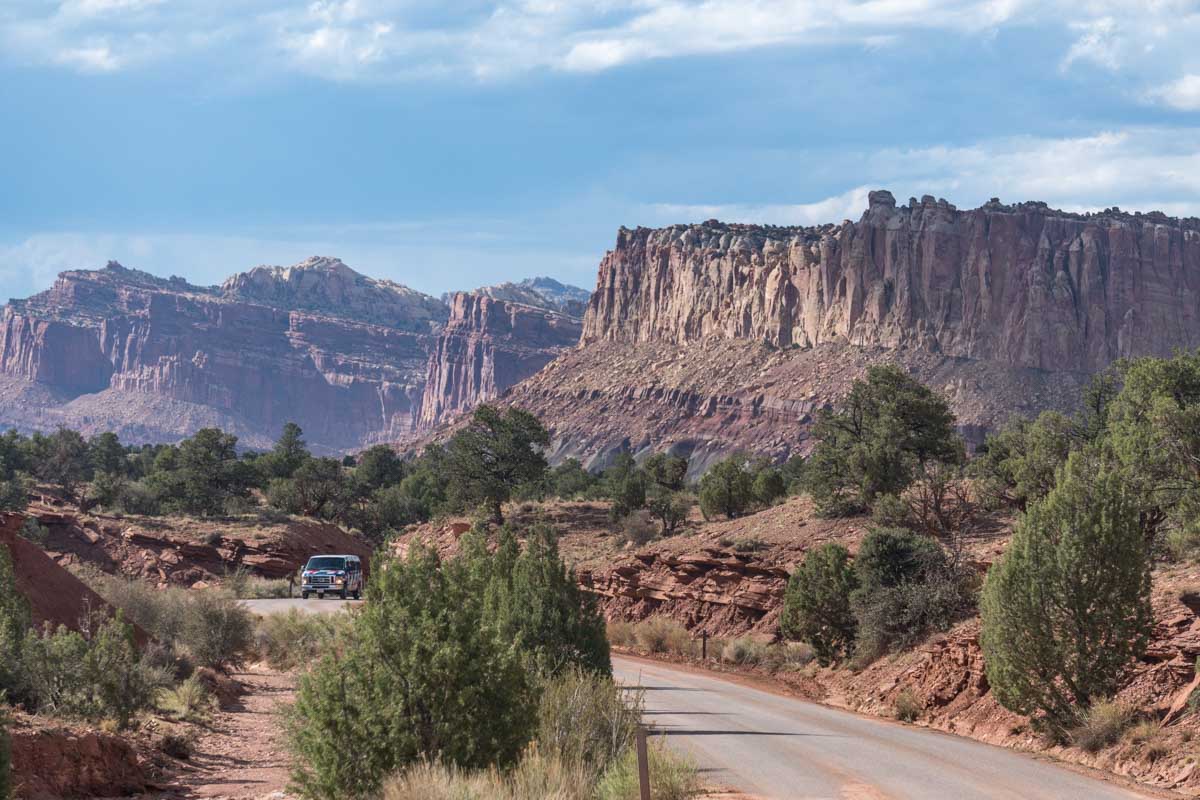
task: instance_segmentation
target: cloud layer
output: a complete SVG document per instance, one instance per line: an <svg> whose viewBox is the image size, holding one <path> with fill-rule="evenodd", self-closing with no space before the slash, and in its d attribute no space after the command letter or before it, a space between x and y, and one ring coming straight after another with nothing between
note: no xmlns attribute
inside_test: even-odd
<svg viewBox="0 0 1200 800"><path fill-rule="evenodd" d="M1062 70L1088 67L1137 73L1147 99L1184 111L1197 110L1200 78L1200 3L1191 0L817 0L465 0L447 6L427 0L119 0L11 0L0 13L0 40L9 59L94 73L112 72L206 55L230 64L249 59L256 70L306 73L330 80L396 80L438 75L479 80L502 79L533 70L595 72L644 61L769 48L838 44L885 46L922 31L985 39L1003 29L1037 26L1063 32Z"/></svg>

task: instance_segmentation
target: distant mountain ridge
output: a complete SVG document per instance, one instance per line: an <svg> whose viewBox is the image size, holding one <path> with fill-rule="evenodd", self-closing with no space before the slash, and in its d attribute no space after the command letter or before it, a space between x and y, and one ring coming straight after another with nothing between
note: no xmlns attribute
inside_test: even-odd
<svg viewBox="0 0 1200 800"><path fill-rule="evenodd" d="M516 303L554 311L574 317L582 318L591 294L588 290L565 284L545 276L526 279L518 283L510 282L477 288L472 293L511 303ZM450 304L455 293L446 293L441 296L444 303Z"/></svg>
<svg viewBox="0 0 1200 800"><path fill-rule="evenodd" d="M314 257L289 267L261 266L233 275L219 286L199 287L177 277L165 279L111 262L104 269L64 271L49 290L5 305L0 323L0 425L28 431L66 425L89 433L111 429L134 441L174 440L210 424L236 432L247 446L267 447L287 420L299 422L316 450L336 452L412 437L419 426L440 423L441 413L420 413L431 357L452 314L448 304L398 283L363 276L334 257ZM558 352L545 349L576 343L580 324L575 320L551 342L520 322L501 335L487 326L472 337L475 352L489 363L507 363L509 351L519 354L514 363L541 365ZM451 396L470 399L445 407L452 414L501 391L529 371L527 367L494 371L484 386L456 387L459 373L438 374L439 385ZM548 290L583 291L538 279ZM494 320L506 316L507 303L497 300ZM456 336L472 323L465 318L456 325Z"/></svg>

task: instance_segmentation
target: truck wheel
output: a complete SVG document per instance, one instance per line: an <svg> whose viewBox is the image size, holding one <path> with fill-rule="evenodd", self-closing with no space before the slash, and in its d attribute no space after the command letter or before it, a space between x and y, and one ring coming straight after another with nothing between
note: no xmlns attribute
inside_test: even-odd
<svg viewBox="0 0 1200 800"><path fill-rule="evenodd" d="M317 595L318 600L323 600L325 596L324 593L320 592Z"/></svg>
<svg viewBox="0 0 1200 800"><path fill-rule="evenodd" d="M354 599L356 600L360 600L361 598L361 590L356 590L353 594Z"/></svg>
<svg viewBox="0 0 1200 800"><path fill-rule="evenodd" d="M303 600L307 600L309 597L310 592L302 592L301 596Z"/></svg>
<svg viewBox="0 0 1200 800"><path fill-rule="evenodd" d="M348 597L348 591L344 588L340 593L340 598L345 601Z"/></svg>

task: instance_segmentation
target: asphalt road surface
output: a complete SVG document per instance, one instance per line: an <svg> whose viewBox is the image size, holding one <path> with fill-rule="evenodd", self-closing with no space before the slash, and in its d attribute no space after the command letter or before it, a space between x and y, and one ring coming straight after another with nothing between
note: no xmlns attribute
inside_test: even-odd
<svg viewBox="0 0 1200 800"><path fill-rule="evenodd" d="M644 687L647 722L663 732L669 745L693 756L706 780L764 798L785 800L1086 800L1126 800L1153 797L1021 753L938 732L868 718L777 695L699 673L645 661L615 657L614 674L624 684Z"/></svg>
<svg viewBox="0 0 1200 800"><path fill-rule="evenodd" d="M289 599L272 599L242 600L243 604L251 611L260 615L285 612L291 609L309 613L333 613L347 607L361 604L360 601L348 600L344 601L339 598L329 597L325 599L318 599L314 597L304 600L297 597Z"/></svg>
<svg viewBox="0 0 1200 800"><path fill-rule="evenodd" d="M645 688L646 720L665 736L669 745L693 756L708 783L725 785L767 800L1111 800L1147 799L1163 795L1143 793L1016 752L943 733L860 716L749 687L708 674L630 658L614 657L614 675L623 684ZM309 613L335 613L356 601L295 599L243 600L252 612L269 615L294 608Z"/></svg>

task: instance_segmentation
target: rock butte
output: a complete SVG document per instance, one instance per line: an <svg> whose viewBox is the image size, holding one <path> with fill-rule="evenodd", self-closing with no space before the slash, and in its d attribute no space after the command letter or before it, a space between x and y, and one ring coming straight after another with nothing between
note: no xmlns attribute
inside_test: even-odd
<svg viewBox="0 0 1200 800"><path fill-rule="evenodd" d="M860 221L809 228L708 223L622 231L603 261L584 321L581 345L509 392L507 401L533 410L553 431L555 457L577 456L593 466L605 463L615 451L670 450L690 457L693 475L724 454L743 448L781 458L805 449L806 428L816 410L835 401L872 363L897 362L950 398L965 434L974 440L1012 415L1071 405L1088 376L1120 357L1163 354L1200 344L1200 220L1110 211L1084 215L1052 210L1043 203L1001 204L997 199L968 212L929 196L898 207L890 192L876 191Z"/></svg>
<svg viewBox="0 0 1200 800"><path fill-rule="evenodd" d="M814 227L755 226L717 222L620 231L614 249L605 256L581 323L583 292L542 278L451 295L443 302L388 281L370 280L335 259L315 258L292 267L258 267L207 289L111 265L105 270L64 272L51 290L5 307L0 334L0 422L26 430L68 424L90 432L112 428L130 440L172 440L205 425L221 425L255 447L267 446L286 420L298 421L318 451L347 451L382 441L412 444L482 401L500 397L540 415L553 433L552 460L576 456L597 467L618 451L668 449L689 456L694 474L725 453L741 448L781 458L806 449L806 429L816 411L837 399L872 363L897 362L950 398L965 434L973 441L1011 415L1069 406L1090 375L1120 357L1168 353L1200 344L1200 220L1118 211L1074 215L1039 203L1003 204L996 200L966 212L928 196L899 207L890 193L877 190L860 220Z"/></svg>
<svg viewBox="0 0 1200 800"><path fill-rule="evenodd" d="M314 258L290 267L258 267L230 278L218 287L196 287L179 278L161 279L111 262L104 270L63 272L49 291L6 305L0 323L0 424L24 430L52 429L61 424L91 433L113 429L128 441L172 441L212 424L238 434L245 446L268 447L286 421L297 421L317 452L351 451L376 442L401 440L496 395L578 341L580 320L558 310L569 302L580 313L579 290L541 279L458 294L450 305L395 283L367 278L336 259ZM487 297L492 290L521 297L519 302Z"/></svg>

